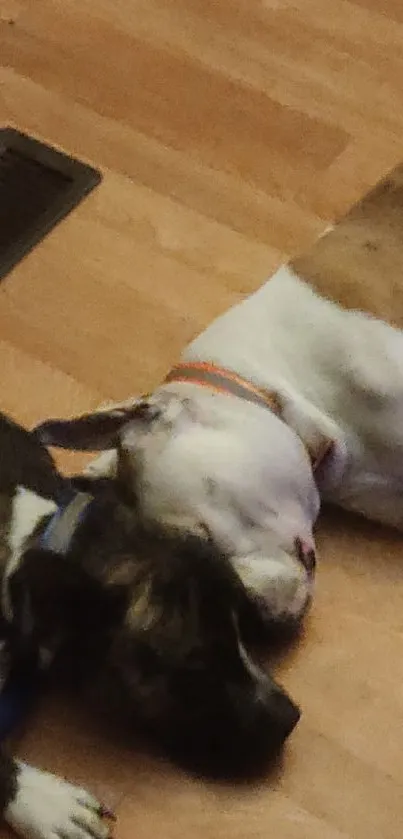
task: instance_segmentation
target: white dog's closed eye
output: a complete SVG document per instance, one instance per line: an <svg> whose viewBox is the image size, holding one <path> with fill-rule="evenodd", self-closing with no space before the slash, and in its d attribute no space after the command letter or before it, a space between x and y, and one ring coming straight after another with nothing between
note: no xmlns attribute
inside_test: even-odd
<svg viewBox="0 0 403 839"><path fill-rule="evenodd" d="M115 448L104 452L92 460L87 465L84 470L84 475L94 478L98 478L105 477L112 478L116 477L118 456Z"/></svg>

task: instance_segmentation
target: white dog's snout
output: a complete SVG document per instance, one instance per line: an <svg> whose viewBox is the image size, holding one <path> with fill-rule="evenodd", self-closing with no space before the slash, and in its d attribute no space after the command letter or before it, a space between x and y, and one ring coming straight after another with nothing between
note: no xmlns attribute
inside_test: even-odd
<svg viewBox="0 0 403 839"><path fill-rule="evenodd" d="M310 602L312 592L313 576L308 572L306 567L294 550L288 553L278 548L277 555L251 554L246 557L234 561L234 565L247 589L261 604L264 615L269 621L299 620L303 615Z"/></svg>

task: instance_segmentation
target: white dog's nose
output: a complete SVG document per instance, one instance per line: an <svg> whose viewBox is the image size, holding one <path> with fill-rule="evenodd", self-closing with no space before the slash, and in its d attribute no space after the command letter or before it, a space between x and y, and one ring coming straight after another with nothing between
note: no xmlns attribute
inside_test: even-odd
<svg viewBox="0 0 403 839"><path fill-rule="evenodd" d="M298 560L299 560L305 568L309 576L313 576L316 566L316 555L314 547L309 542L296 536L295 543L296 552Z"/></svg>

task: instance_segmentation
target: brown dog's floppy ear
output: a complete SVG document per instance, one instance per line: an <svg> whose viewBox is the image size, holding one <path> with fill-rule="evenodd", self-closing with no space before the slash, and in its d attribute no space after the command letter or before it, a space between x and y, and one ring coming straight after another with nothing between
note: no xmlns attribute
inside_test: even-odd
<svg viewBox="0 0 403 839"><path fill-rule="evenodd" d="M10 577L9 590L12 607L12 622L17 640L22 647L48 639L52 640L55 636L73 633L84 638L89 629L102 628L118 619L124 611L126 592L119 586L105 589L101 582L93 578L83 569L75 563L53 552L31 547L25 554L19 567Z"/></svg>
<svg viewBox="0 0 403 839"><path fill-rule="evenodd" d="M65 449L84 451L101 451L116 448L120 432L130 422L137 419L142 419L146 404L142 399L128 407L117 407L86 414L69 420L58 419L46 421L35 428L33 432L45 446L53 446Z"/></svg>

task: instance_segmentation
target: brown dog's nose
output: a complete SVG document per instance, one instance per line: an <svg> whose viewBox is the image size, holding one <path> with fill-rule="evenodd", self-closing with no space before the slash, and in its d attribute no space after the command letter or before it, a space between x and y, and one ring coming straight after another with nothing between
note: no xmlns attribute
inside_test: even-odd
<svg viewBox="0 0 403 839"><path fill-rule="evenodd" d="M295 545L297 557L306 570L309 576L313 576L316 568L316 557L315 550L309 544L299 537L295 538Z"/></svg>
<svg viewBox="0 0 403 839"><path fill-rule="evenodd" d="M257 692L257 705L262 715L257 714L257 720L261 726L262 732L267 726L268 720L270 720L273 741L282 744L289 736L297 724L301 716L301 712L299 708L287 693L281 688L268 683L267 687L260 685Z"/></svg>
<svg viewBox="0 0 403 839"><path fill-rule="evenodd" d="M301 713L299 708L288 695L282 692L279 692L276 703L276 707L277 717L280 735L283 742L290 735L300 719Z"/></svg>

